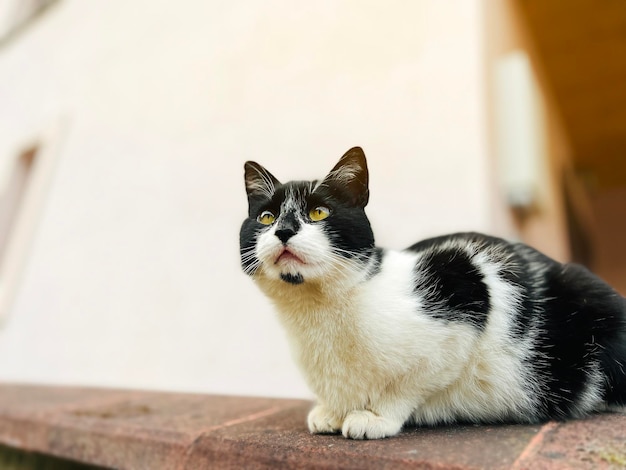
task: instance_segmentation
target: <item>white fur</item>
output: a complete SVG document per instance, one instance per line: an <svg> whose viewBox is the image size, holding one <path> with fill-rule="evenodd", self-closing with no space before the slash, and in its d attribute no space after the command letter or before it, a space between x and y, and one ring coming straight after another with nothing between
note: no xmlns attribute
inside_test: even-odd
<svg viewBox="0 0 626 470"><path fill-rule="evenodd" d="M325 184L330 180L334 180L342 184L347 184L351 182L359 173L362 169L357 163L347 162L338 168L330 172L327 177L317 183L317 185L313 188L313 192L321 186Z"/></svg>
<svg viewBox="0 0 626 470"><path fill-rule="evenodd" d="M271 227L259 237L256 254L261 264L254 277L262 289L275 303L281 320L287 330L296 359L308 383L319 399L319 404L309 413L308 424L311 432L341 432L349 438L380 438L397 434L405 422L434 423L458 419L483 420L511 419L532 420L527 411L533 408L535 393L532 378L525 374L522 364L529 349L527 344L510 338L511 313L516 307L521 295L515 288L498 277L496 265L487 252L471 253L489 288L491 311L484 332L464 322L442 322L422 310L420 299L414 294L415 267L420 255L409 252L385 251L380 272L370 277L370 266L363 267L358 261L333 255L326 236L317 224L303 224L299 232L289 240L288 246L303 262L274 263L283 247ZM302 274L305 283L292 285L280 280L280 273Z"/></svg>
<svg viewBox="0 0 626 470"><path fill-rule="evenodd" d="M361 167L355 163L348 162L343 165L335 170L330 172L326 179L332 179L345 184L351 182L361 170Z"/></svg>
<svg viewBox="0 0 626 470"><path fill-rule="evenodd" d="M578 413L578 416L582 417L591 411L602 409L604 408L604 401L602 397L603 384L605 381L605 376L602 372L599 363L595 362L588 369L587 373L588 379L586 383L585 388L576 404L576 409Z"/></svg>

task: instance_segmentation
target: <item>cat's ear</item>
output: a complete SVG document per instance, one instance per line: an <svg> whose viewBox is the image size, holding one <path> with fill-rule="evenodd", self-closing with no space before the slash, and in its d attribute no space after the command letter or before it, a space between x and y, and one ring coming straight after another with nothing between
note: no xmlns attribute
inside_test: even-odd
<svg viewBox="0 0 626 470"><path fill-rule="evenodd" d="M244 164L245 176L245 185L248 198L254 195L260 195L268 198L272 197L275 191L275 187L280 184L279 180L275 178L272 174L261 165L255 162L249 161Z"/></svg>
<svg viewBox="0 0 626 470"><path fill-rule="evenodd" d="M329 183L333 182L347 189L351 197L351 203L359 207L365 207L369 200L368 177L368 171L366 159L363 150L359 147L354 147L347 151L327 176L322 183Z"/></svg>

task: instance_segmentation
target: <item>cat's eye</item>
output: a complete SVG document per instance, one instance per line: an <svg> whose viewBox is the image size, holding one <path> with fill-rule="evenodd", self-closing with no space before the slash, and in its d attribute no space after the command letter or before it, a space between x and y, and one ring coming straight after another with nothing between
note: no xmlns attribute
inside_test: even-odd
<svg viewBox="0 0 626 470"><path fill-rule="evenodd" d="M330 214L330 210L326 207L322 206L319 206L309 211L309 219L315 222L323 220L327 218Z"/></svg>
<svg viewBox="0 0 626 470"><path fill-rule="evenodd" d="M263 211L258 217L257 220L262 224L266 225L270 225L274 222L276 217L275 216L272 212L265 210L267 211Z"/></svg>

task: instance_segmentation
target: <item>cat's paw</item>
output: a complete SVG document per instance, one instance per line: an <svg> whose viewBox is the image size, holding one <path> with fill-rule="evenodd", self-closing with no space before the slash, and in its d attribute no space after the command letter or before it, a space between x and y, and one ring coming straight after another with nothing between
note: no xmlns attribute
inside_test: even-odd
<svg viewBox="0 0 626 470"><path fill-rule="evenodd" d="M402 422L399 423L394 421L377 415L368 410L356 410L349 413L343 422L342 433L346 438L359 439L379 439L396 435L402 428Z"/></svg>
<svg viewBox="0 0 626 470"><path fill-rule="evenodd" d="M316 434L329 434L338 433L341 429L341 420L337 418L333 412L323 405L317 405L309 412L307 421L310 432Z"/></svg>

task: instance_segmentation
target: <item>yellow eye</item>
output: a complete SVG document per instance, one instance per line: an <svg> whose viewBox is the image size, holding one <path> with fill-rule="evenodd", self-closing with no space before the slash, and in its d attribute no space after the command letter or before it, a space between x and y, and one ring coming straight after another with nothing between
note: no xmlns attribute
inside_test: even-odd
<svg viewBox="0 0 626 470"><path fill-rule="evenodd" d="M275 216L272 212L268 211L263 211L259 216L257 220L262 224L267 225L271 225L275 220Z"/></svg>
<svg viewBox="0 0 626 470"><path fill-rule="evenodd" d="M320 206L313 209L309 212L309 218L313 221L315 222L323 220L327 218L330 214L330 210L324 206Z"/></svg>

